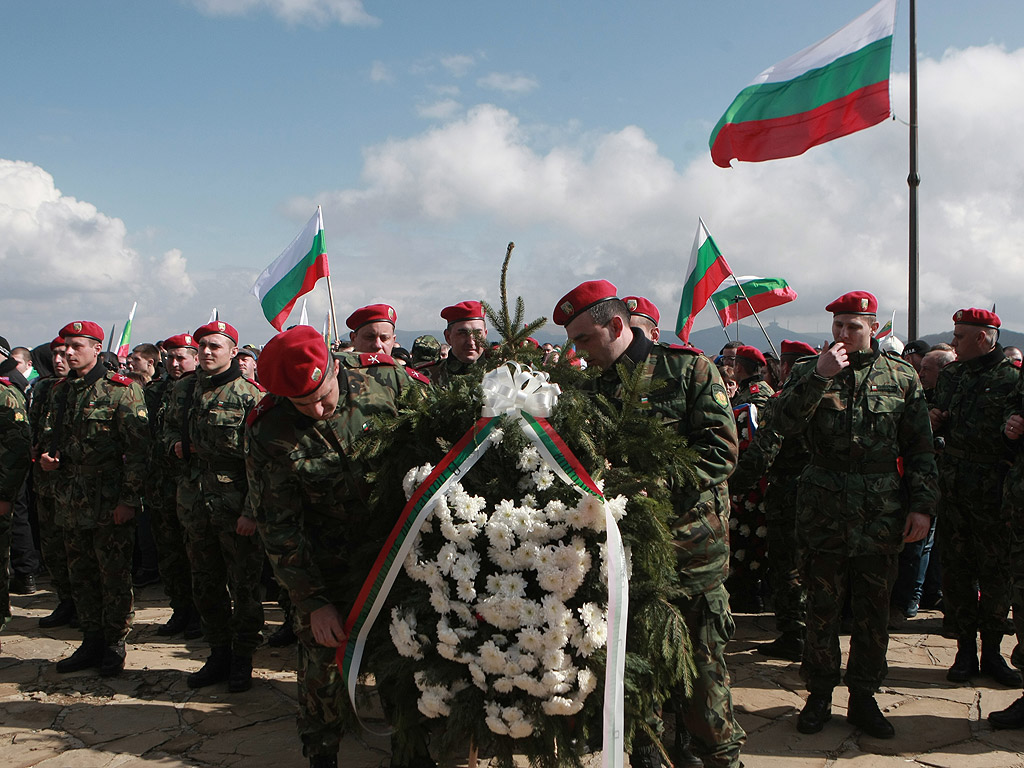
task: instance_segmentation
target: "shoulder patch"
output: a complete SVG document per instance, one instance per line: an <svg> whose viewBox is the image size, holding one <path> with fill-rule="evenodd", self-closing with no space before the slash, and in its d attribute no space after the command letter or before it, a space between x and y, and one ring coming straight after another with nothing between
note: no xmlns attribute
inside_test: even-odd
<svg viewBox="0 0 1024 768"><path fill-rule="evenodd" d="M123 386L130 386L134 380L126 376L119 373L111 373L108 375L108 379Z"/></svg>
<svg viewBox="0 0 1024 768"><path fill-rule="evenodd" d="M417 369L410 367L406 367L406 371L411 378L421 383L429 385L432 384L431 380Z"/></svg>
<svg viewBox="0 0 1024 768"><path fill-rule="evenodd" d="M20 410L14 411L14 422L21 422L25 421L25 415Z"/></svg>
<svg viewBox="0 0 1024 768"><path fill-rule="evenodd" d="M715 382L712 386L712 394L716 403L724 409L728 409L731 410L730 400L723 386Z"/></svg>
<svg viewBox="0 0 1024 768"><path fill-rule="evenodd" d="M273 396L268 396L261 399L259 403L251 410L246 420L246 425L252 425L279 402L277 398Z"/></svg>
<svg viewBox="0 0 1024 768"><path fill-rule="evenodd" d="M396 364L393 358L389 355L382 353L358 353L360 366L365 367L370 367L378 365L386 365L395 366Z"/></svg>

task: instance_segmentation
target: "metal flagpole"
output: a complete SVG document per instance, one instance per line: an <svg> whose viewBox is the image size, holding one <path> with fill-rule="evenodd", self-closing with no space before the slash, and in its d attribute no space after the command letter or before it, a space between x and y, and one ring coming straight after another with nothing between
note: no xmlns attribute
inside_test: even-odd
<svg viewBox="0 0 1024 768"><path fill-rule="evenodd" d="M919 273L919 249L918 188L920 184L920 176L918 170L918 103L916 25L916 0L909 0L909 20L910 50L909 54L910 106L909 144L910 168L908 177L909 195L909 276L908 341L918 339Z"/></svg>
<svg viewBox="0 0 1024 768"><path fill-rule="evenodd" d="M329 268L326 277L329 296L331 322L333 330L335 341L339 341L340 337L338 333L337 318L332 286L329 272ZM322 226L322 212L321 207L318 203L318 213Z"/></svg>
<svg viewBox="0 0 1024 768"><path fill-rule="evenodd" d="M756 312L753 307L735 274L729 275L732 277L740 293L750 309L753 316L758 324L777 359L781 359L772 341L768 335Z"/></svg>
<svg viewBox="0 0 1024 768"><path fill-rule="evenodd" d="M725 324L721 317L716 308L715 314L719 318L721 327L726 336L727 340L730 342L734 340L730 337Z"/></svg>
<svg viewBox="0 0 1024 768"><path fill-rule="evenodd" d="M111 328L110 335L108 338L107 351L108 352L112 351L112 345L114 334L116 327L116 323L114 323Z"/></svg>

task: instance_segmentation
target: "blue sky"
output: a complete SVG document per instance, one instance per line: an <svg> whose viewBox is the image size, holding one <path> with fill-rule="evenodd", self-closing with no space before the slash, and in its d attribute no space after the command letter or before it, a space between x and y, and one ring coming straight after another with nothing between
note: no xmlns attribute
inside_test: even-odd
<svg viewBox="0 0 1024 768"><path fill-rule="evenodd" d="M905 324L906 128L890 122L792 160L722 170L711 166L706 143L710 130L736 93L761 70L825 36L868 8L871 2L640 2L631 4L415 2L387 4L338 0L203 0L195 2L36 2L0 4L1 102L0 264L11 277L0 284L0 331L15 343L41 343L70 318L119 323L137 298L136 340L159 338L203 323L215 304L248 340L263 342L271 333L248 290L256 274L284 248L320 202L324 211L339 316L362 304L385 300L399 309L399 328L437 328L439 307L466 298L494 299L505 242L518 242L512 288L526 297L531 316L549 313L554 300L580 280L599 275L656 300L670 328L697 215L702 215L738 273L783 275L802 298L771 317L805 330L820 322L823 303L851 287L874 290ZM920 0L918 40L922 69L922 331L942 330L958 306L997 302L1007 326L1024 328L1014 288L1023 277L1019 172L1024 9L1018 2ZM907 7L899 8L893 87L895 112L906 120ZM322 318L327 291L310 296L310 314ZM550 194L552 175L565 182L565 194ZM708 310L697 327L716 322Z"/></svg>

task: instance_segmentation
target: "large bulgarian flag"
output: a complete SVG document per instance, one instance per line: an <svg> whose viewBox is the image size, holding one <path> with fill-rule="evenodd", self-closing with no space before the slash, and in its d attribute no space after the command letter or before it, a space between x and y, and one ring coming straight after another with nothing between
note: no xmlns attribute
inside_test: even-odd
<svg viewBox="0 0 1024 768"><path fill-rule="evenodd" d="M797 294L783 278L768 278L753 276L742 276L735 279L740 284L728 287L714 293L711 299L717 310L723 326L727 326L756 312L760 312L793 301L797 298Z"/></svg>
<svg viewBox="0 0 1024 768"><path fill-rule="evenodd" d="M695 317L706 304L711 296L721 284L732 272L708 231L702 219L699 219L698 226L691 253L686 281L684 285L676 325L676 332L680 339L687 342Z"/></svg>
<svg viewBox="0 0 1024 768"><path fill-rule="evenodd" d="M123 329L119 344L116 353L118 358L125 359L130 355L130 340L134 316L137 306L137 302L133 302L127 321Z"/></svg>
<svg viewBox="0 0 1024 768"><path fill-rule="evenodd" d="M295 303L299 297L311 291L318 279L330 275L325 242L321 209L318 205L316 212L300 233L277 259L260 274L251 291L259 300L266 318L279 332L282 328Z"/></svg>
<svg viewBox="0 0 1024 768"><path fill-rule="evenodd" d="M796 156L812 147L872 126L888 118L891 113L889 87L893 33L897 0L882 0L871 9L827 38L764 71L736 97L716 126L710 138L711 156L716 165L729 168L732 158L753 162Z"/></svg>

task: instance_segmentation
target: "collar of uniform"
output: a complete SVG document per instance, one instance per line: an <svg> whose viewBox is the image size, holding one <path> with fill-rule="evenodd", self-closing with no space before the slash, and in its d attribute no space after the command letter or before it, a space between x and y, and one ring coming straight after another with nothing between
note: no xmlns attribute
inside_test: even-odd
<svg viewBox="0 0 1024 768"><path fill-rule="evenodd" d="M631 370L646 360L654 346L654 342L650 340L638 329L631 327L633 338L626 350L608 369L602 372L602 377L611 380L618 380L617 368L621 364Z"/></svg>
<svg viewBox="0 0 1024 768"><path fill-rule="evenodd" d="M870 349L860 350L848 354L848 358L850 363L850 367L854 369L861 369L869 366L880 356L881 352L880 348L876 339L872 338L870 342L871 346Z"/></svg>
<svg viewBox="0 0 1024 768"><path fill-rule="evenodd" d="M75 371L69 371L68 380L77 385L84 388L92 386L95 382L104 377L107 371L103 363L97 359L96 363L90 371L83 377L78 376Z"/></svg>
<svg viewBox="0 0 1024 768"><path fill-rule="evenodd" d="M971 360L965 362L964 366L972 370L981 370L993 367L999 363L1005 356L1003 349L998 342L991 351Z"/></svg>
<svg viewBox="0 0 1024 768"><path fill-rule="evenodd" d="M742 390L748 387L753 384L759 384L764 382L764 377L759 374L754 374L756 375L747 378L738 384L738 388Z"/></svg>
<svg viewBox="0 0 1024 768"><path fill-rule="evenodd" d="M17 361L14 357L9 357L0 363L0 375L10 380L11 384L20 390L24 394L28 387L28 382L17 367Z"/></svg>
<svg viewBox="0 0 1024 768"><path fill-rule="evenodd" d="M204 388L212 388L219 387L241 377L242 373L238 364L237 358L232 358L227 369L217 374L211 376L204 373L201 375L200 379Z"/></svg>
<svg viewBox="0 0 1024 768"><path fill-rule="evenodd" d="M461 360L450 352L446 360L446 366L450 374L459 375L466 373L475 365L483 360L484 354L476 361L472 363L468 363Z"/></svg>

